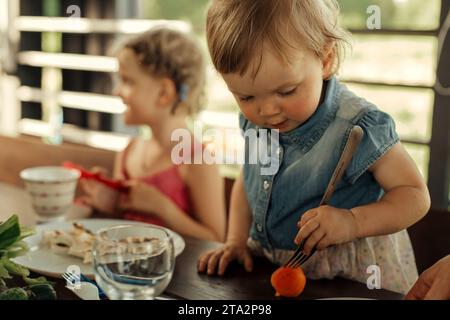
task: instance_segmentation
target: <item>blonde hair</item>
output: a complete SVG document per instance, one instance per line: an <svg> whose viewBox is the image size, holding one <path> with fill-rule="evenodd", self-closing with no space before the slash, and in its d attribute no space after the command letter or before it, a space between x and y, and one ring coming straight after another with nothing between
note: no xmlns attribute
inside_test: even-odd
<svg viewBox="0 0 450 320"><path fill-rule="evenodd" d="M254 65L253 76L257 74L261 65L264 44L268 44L279 56L285 63L290 63L292 58L288 53L302 45L314 52L319 59L324 59L330 49L333 56L333 63L330 76L336 74L345 53L345 45L349 43L349 33L338 25L339 5L335 0L264 0L260 1L250 0L213 0L208 11L206 29L209 50L215 67L221 74L234 73L245 74L257 57L260 61Z"/></svg>
<svg viewBox="0 0 450 320"><path fill-rule="evenodd" d="M156 77L168 77L174 82L177 91L178 99L172 110L172 114L182 101L187 104L189 108L188 113L194 115L198 113L202 107L204 95L205 73L204 59L200 48L195 39L191 36L182 32L166 28L158 27L140 35L126 42L121 49L131 49L136 55L139 63L147 72Z"/></svg>

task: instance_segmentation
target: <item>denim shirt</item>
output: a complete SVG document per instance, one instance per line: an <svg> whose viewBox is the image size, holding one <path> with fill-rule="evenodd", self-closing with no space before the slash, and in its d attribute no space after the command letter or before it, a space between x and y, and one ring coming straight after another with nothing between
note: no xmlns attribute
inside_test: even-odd
<svg viewBox="0 0 450 320"><path fill-rule="evenodd" d="M261 175L261 163L252 164L246 161L243 168L245 192L253 215L253 220L250 236L268 250L279 249L294 250L296 246L293 241L298 231L297 224L304 212L318 206L343 150L351 129L355 124L363 128L364 136L341 181L337 186L329 204L334 207L347 209L378 201L383 194L383 190L368 169L394 145L399 141L394 122L389 115L379 110L376 106L352 93L334 77L326 82L327 86L323 101L312 116L303 124L287 133L279 133L279 147L277 151L279 162L278 170L275 174ZM240 114L240 126L244 131L248 129L259 130L257 126L247 120ZM256 147L246 141L246 154Z"/></svg>

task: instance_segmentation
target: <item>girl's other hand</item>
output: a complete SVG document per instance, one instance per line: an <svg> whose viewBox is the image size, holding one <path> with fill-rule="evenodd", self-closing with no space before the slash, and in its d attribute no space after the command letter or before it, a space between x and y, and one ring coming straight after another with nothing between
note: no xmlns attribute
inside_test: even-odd
<svg viewBox="0 0 450 320"><path fill-rule="evenodd" d="M246 245L246 243L228 242L225 245L219 248L202 253L198 261L198 272L202 273L206 273L209 275L214 275L217 271L217 274L221 276L224 275L225 271L231 261L235 260L244 265L244 267L247 272L251 272L253 268L253 260L249 250Z"/></svg>
<svg viewBox="0 0 450 320"><path fill-rule="evenodd" d="M83 204L93 208L99 211L113 216L116 212L118 199L119 199L119 192L113 189L108 187L101 183L97 181L88 179L84 179L80 181L80 186L84 194L79 200Z"/></svg>
<svg viewBox="0 0 450 320"><path fill-rule="evenodd" d="M128 193L121 195L119 203L119 208L123 210L132 210L151 213L156 215L160 214L161 208L167 200L165 196L155 187L144 182L137 180L131 180L123 183L124 186L128 187L129 190Z"/></svg>
<svg viewBox="0 0 450 320"><path fill-rule="evenodd" d="M300 229L294 241L298 245L304 240L306 239L303 251L305 254L309 255L314 247L318 250L322 250L330 246L347 242L354 240L358 235L356 219L350 210L336 208L329 206L322 206L306 211L297 225Z"/></svg>

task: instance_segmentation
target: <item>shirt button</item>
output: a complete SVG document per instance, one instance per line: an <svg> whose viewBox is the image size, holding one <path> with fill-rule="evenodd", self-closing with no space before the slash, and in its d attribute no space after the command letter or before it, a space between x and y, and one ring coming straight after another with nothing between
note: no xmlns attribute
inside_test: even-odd
<svg viewBox="0 0 450 320"><path fill-rule="evenodd" d="M264 190L265 190L269 189L270 185L270 184L266 179L263 184L263 186Z"/></svg>
<svg viewBox="0 0 450 320"><path fill-rule="evenodd" d="M262 225L259 223L256 225L257 229L258 232L262 232Z"/></svg>

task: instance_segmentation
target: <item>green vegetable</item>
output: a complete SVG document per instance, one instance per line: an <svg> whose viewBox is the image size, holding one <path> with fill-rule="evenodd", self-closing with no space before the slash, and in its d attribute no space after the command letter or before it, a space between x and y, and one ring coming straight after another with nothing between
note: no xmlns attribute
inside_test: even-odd
<svg viewBox="0 0 450 320"><path fill-rule="evenodd" d="M5 290L7 289L6 286L6 284L2 278L0 278L0 293Z"/></svg>
<svg viewBox="0 0 450 320"><path fill-rule="evenodd" d="M18 275L22 277L28 277L30 273L30 271L26 268L19 265L8 259L4 258L3 257L0 261L1 265L2 263L9 273L14 273L12 274Z"/></svg>
<svg viewBox="0 0 450 320"><path fill-rule="evenodd" d="M6 250L4 255L8 258L13 258L24 255L24 254L28 252L29 248L27 243L24 241L18 241L9 247L7 251Z"/></svg>
<svg viewBox="0 0 450 320"><path fill-rule="evenodd" d="M0 279L5 278L11 278L7 269L3 266L2 261L0 258Z"/></svg>
<svg viewBox="0 0 450 320"><path fill-rule="evenodd" d="M53 288L54 283L47 281L46 277L29 278L30 271L26 268L14 263L11 259L25 254L29 249L27 243L22 240L33 234L33 230L29 228L21 227L17 216L13 215L5 222L0 224L0 299L7 300L26 300L29 298L41 300L52 300L56 299L56 293ZM11 278L10 274L21 276L28 287L7 289L3 279Z"/></svg>
<svg viewBox="0 0 450 320"><path fill-rule="evenodd" d="M27 237L33 234L35 232L29 228L21 227L17 216L13 215L5 222L0 224L0 258L6 256L12 258L20 255L24 253L28 250L27 244L22 240Z"/></svg>
<svg viewBox="0 0 450 320"><path fill-rule="evenodd" d="M5 290L1 293L0 294L0 300L29 300L27 292L23 289L21 288L13 288Z"/></svg>
<svg viewBox="0 0 450 320"><path fill-rule="evenodd" d="M9 246L13 244L19 239L21 231L20 230L20 226L18 221L18 217L16 215L12 215L7 221L0 225L0 250L4 250L8 248Z"/></svg>
<svg viewBox="0 0 450 320"><path fill-rule="evenodd" d="M23 281L24 280L26 284L31 285L44 284L48 284L53 286L55 284L52 282L47 280L45 277L41 276L42 277L35 278L23 277Z"/></svg>
<svg viewBox="0 0 450 320"><path fill-rule="evenodd" d="M37 285L32 285L25 288L23 288L27 290L30 292L29 297L33 300L56 300L56 293L54 289L51 285L47 284L35 284Z"/></svg>
<svg viewBox="0 0 450 320"><path fill-rule="evenodd" d="M28 245L22 240L35 232L29 228L25 228L20 226L17 215L13 215L5 222L0 224L0 278L11 278L10 273L24 277L28 277L30 273L28 269L18 265L9 259L24 255L28 250Z"/></svg>
<svg viewBox="0 0 450 320"><path fill-rule="evenodd" d="M35 230L32 228L20 226L20 237L17 239L20 241L34 234L35 234Z"/></svg>

